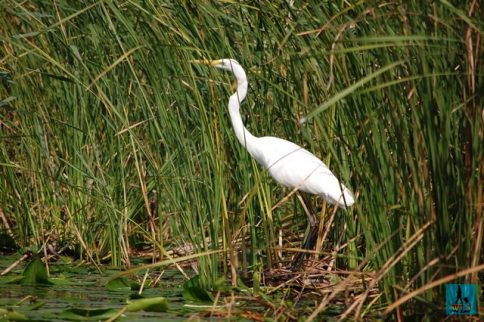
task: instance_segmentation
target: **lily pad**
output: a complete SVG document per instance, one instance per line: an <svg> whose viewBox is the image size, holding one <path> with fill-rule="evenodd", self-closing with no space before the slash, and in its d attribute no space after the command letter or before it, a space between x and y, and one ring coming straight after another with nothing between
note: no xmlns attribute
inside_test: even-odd
<svg viewBox="0 0 484 322"><path fill-rule="evenodd" d="M152 297L154 298L149 298L134 300L128 302L127 311L130 312L142 311L153 312L166 312L168 309L168 304L167 300L163 297Z"/></svg>
<svg viewBox="0 0 484 322"><path fill-rule="evenodd" d="M107 290L114 291L121 291L125 290L126 291L130 291L131 289L131 284L127 278L123 277L119 277L114 279L107 282L105 286Z"/></svg>
<svg viewBox="0 0 484 322"><path fill-rule="evenodd" d="M23 276L19 276L13 277L5 283L10 284L19 284L23 285L28 284L36 284L51 285L53 284L48 278L47 270L45 265L40 258L35 258L28 264L23 273Z"/></svg>
<svg viewBox="0 0 484 322"><path fill-rule="evenodd" d="M8 310L3 308L0 308L0 321L28 321L29 319L24 315L18 312L12 310Z"/></svg>
<svg viewBox="0 0 484 322"><path fill-rule="evenodd" d="M114 309L110 308L92 309L72 308L64 310L60 313L60 317L67 320L74 321L81 321L104 320L109 319L115 315L118 311Z"/></svg>
<svg viewBox="0 0 484 322"><path fill-rule="evenodd" d="M197 275L192 278L183 284L183 296L185 300L189 300L199 302L213 302L213 297L209 290L206 289L202 284L198 275Z"/></svg>

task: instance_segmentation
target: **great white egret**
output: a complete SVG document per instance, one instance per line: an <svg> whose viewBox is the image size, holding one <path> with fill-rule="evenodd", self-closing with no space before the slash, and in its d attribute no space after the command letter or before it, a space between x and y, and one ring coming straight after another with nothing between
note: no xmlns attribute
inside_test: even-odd
<svg viewBox="0 0 484 322"><path fill-rule="evenodd" d="M245 71L235 59L220 59L218 60L197 60L192 62L213 66L233 73L237 81L237 90L229 99L228 108L233 128L238 141L246 148L250 155L258 161L278 183L290 188L321 196L326 202L345 208L354 204L354 197L350 190L342 184L323 162L312 153L292 142L280 138L268 136L262 137L257 137L251 134L244 126L240 112L240 104L246 97L248 86L248 82ZM318 222L314 214L308 214L310 227L310 231L303 248L312 248L315 242L314 238L317 234ZM304 259L304 252L303 255L297 256L293 263L293 270L297 270Z"/></svg>

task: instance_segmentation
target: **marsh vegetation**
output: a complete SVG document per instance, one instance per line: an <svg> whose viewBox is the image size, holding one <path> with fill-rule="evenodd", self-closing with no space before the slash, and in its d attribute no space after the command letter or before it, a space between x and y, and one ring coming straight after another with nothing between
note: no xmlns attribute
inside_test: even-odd
<svg viewBox="0 0 484 322"><path fill-rule="evenodd" d="M483 208L484 152L482 4L478 1L400 1L392 2L352 1L210 2L202 1L7 1L0 2L0 51L0 229L21 248L47 246L101 270L108 264L127 269L137 267L132 259L140 256L162 264L150 269L158 271L174 266L187 279L197 274L202 288L214 291L233 280L248 283L249 295L257 299L277 289L290 298L304 294L308 279L303 273L293 282L270 282L270 273L282 273L301 243L307 224L299 199L277 184L254 162L235 138L226 109L232 81L231 75L189 64L191 59L235 57L245 68L250 82L248 98L241 109L247 128L256 136L271 135L288 139L317 154L356 195L356 204L346 212L314 199L321 222L316 254L309 260L307 269L317 269L317 286L306 293L315 295L301 313L285 315L286 320L296 316L315 317L322 312L349 318L388 314L396 319L417 314L422 318L444 315L444 284L450 282L483 283ZM268 316L276 317L275 309L268 309ZM285 308L297 313L298 307Z"/></svg>

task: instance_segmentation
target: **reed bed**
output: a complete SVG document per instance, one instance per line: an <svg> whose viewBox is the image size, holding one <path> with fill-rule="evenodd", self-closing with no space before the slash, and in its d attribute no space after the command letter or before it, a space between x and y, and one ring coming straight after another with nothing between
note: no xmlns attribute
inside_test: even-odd
<svg viewBox="0 0 484 322"><path fill-rule="evenodd" d="M256 290L266 269L285 266L293 254L288 248L298 248L306 226L304 212L296 197L278 185L252 160L233 134L226 107L233 77L227 73L189 64L191 59L232 57L245 66L250 82L248 100L241 106L246 125L256 136L271 135L289 139L316 153L357 195L356 205L348 210L336 210L314 198L322 222L317 258L331 253L333 266L356 273L363 271L375 273L359 299L342 310L343 317L360 317L370 309L402 316L432 316L444 306L443 282L425 290L426 285L452 275L454 282L482 283L483 243L483 133L482 4L478 1L397 1L393 2L351 1L216 2L202 1L162 2L115 1L0 1L0 82L0 226L22 246L42 245L53 239L69 253L93 263L108 263L130 267L134 249L149 249L155 261L168 258L178 251L199 254L197 266L202 282L208 287L234 274L248 275ZM330 302L344 292L344 280L314 306L312 318L327 308ZM414 290L423 290L395 308L389 305ZM381 295L372 298L376 286Z"/></svg>

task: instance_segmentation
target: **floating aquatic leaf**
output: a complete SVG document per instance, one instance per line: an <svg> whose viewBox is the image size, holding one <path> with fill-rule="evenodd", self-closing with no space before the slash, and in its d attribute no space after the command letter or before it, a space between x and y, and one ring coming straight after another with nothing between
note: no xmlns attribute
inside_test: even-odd
<svg viewBox="0 0 484 322"><path fill-rule="evenodd" d="M63 311L58 315L63 319L74 321L104 320L110 318L117 314L117 310L111 308L93 309L71 308L72 309L67 309Z"/></svg>
<svg viewBox="0 0 484 322"><path fill-rule="evenodd" d="M128 302L127 311L132 312L140 311L157 312L166 312L168 309L168 305L167 300L163 297L156 297L152 298L147 298L143 299L135 300Z"/></svg>
<svg viewBox="0 0 484 322"><path fill-rule="evenodd" d="M62 277L49 278L49 282L54 285L67 285L71 284L71 280L70 282L65 276L60 276Z"/></svg>
<svg viewBox="0 0 484 322"><path fill-rule="evenodd" d="M20 283L24 278L24 276L5 276L7 277L2 277L0 280L0 284L20 284Z"/></svg>
<svg viewBox="0 0 484 322"><path fill-rule="evenodd" d="M9 310L2 308L0 308L0 321L28 321L29 319L24 315L20 313L15 311Z"/></svg>
<svg viewBox="0 0 484 322"><path fill-rule="evenodd" d="M23 278L18 282L21 284L41 284L52 285L52 282L49 281L46 267L40 258L35 258L29 263L25 269L23 274Z"/></svg>
<svg viewBox="0 0 484 322"><path fill-rule="evenodd" d="M127 278L123 277L119 277L114 279L107 282L105 286L108 290L113 291L124 291L122 290L130 291L131 289L131 284L129 280Z"/></svg>
<svg viewBox="0 0 484 322"><path fill-rule="evenodd" d="M46 304L46 302L42 300L36 300L31 303L27 305L23 305L22 308L23 311L32 311L37 310L42 307Z"/></svg>
<svg viewBox="0 0 484 322"><path fill-rule="evenodd" d="M213 297L211 293L201 283L199 275L192 278L183 284L183 297L187 300L203 302L213 302Z"/></svg>

